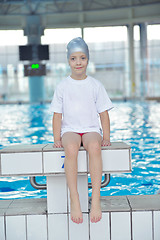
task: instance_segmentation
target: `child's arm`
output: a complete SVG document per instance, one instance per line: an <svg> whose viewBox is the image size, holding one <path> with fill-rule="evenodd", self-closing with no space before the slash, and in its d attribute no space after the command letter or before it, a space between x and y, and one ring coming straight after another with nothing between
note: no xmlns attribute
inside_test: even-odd
<svg viewBox="0 0 160 240"><path fill-rule="evenodd" d="M56 147L57 148L62 147L61 136L61 126L62 114L60 113L54 113L52 123L53 128L54 142L54 147Z"/></svg>
<svg viewBox="0 0 160 240"><path fill-rule="evenodd" d="M102 146L109 146L111 145L110 140L110 121L108 111L103 111L105 112L100 113L100 118L102 127L103 135Z"/></svg>

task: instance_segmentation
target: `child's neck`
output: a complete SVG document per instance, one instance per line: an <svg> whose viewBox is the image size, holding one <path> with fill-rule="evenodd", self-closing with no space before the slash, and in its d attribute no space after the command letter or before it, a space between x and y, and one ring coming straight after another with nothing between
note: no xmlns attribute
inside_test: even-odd
<svg viewBox="0 0 160 240"><path fill-rule="evenodd" d="M87 78L87 77L86 73L85 75L79 75L81 76L71 74L71 78L75 80L83 80Z"/></svg>

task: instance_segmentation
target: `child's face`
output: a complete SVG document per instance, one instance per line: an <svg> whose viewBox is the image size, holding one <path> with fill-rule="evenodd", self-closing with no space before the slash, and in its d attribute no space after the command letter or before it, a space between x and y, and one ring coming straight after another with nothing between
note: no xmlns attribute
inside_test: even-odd
<svg viewBox="0 0 160 240"><path fill-rule="evenodd" d="M88 64L88 60L86 56L83 52L76 52L72 54L71 54L69 58L69 64L72 72L72 76L71 76L72 78L80 80L86 78L86 69Z"/></svg>

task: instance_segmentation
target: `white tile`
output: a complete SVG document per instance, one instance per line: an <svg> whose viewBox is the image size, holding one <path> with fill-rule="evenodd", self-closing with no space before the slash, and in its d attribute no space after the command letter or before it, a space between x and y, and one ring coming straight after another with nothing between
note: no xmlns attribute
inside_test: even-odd
<svg viewBox="0 0 160 240"><path fill-rule="evenodd" d="M60 151L61 152L55 151L57 152L44 152L43 155L44 169L44 173L64 173L64 159L65 157L64 152Z"/></svg>
<svg viewBox="0 0 160 240"><path fill-rule="evenodd" d="M70 218L70 214L69 217L69 240L89 240L89 229L88 218L88 214L83 214L83 223L81 224L77 224L73 222Z"/></svg>
<svg viewBox="0 0 160 240"><path fill-rule="evenodd" d="M2 174L19 174L42 173L42 153L38 152L36 152L31 153L17 153L5 154L1 154L1 162Z"/></svg>
<svg viewBox="0 0 160 240"><path fill-rule="evenodd" d="M5 240L5 236L4 225L4 217L2 216L0 216L0 240Z"/></svg>
<svg viewBox="0 0 160 240"><path fill-rule="evenodd" d="M87 155L86 151L79 151L78 156L78 172L87 172Z"/></svg>
<svg viewBox="0 0 160 240"><path fill-rule="evenodd" d="M78 175L77 180L77 185L79 196L81 207L82 212L88 212L88 175ZM68 191L68 199L69 213L70 211L70 198L69 189Z"/></svg>
<svg viewBox="0 0 160 240"><path fill-rule="evenodd" d="M47 179L47 205L48 213L67 213L67 188L66 179L65 175L56 175L54 176L48 176Z"/></svg>
<svg viewBox="0 0 160 240"><path fill-rule="evenodd" d="M27 240L47 240L47 227L46 216L44 215L28 215L27 218L27 236L28 236Z"/></svg>
<svg viewBox="0 0 160 240"><path fill-rule="evenodd" d="M104 173L105 171L108 172L121 172L130 171L130 154L129 150L123 149L124 150L119 150L115 149L117 150L102 150L103 169Z"/></svg>
<svg viewBox="0 0 160 240"><path fill-rule="evenodd" d="M160 211L154 211L154 240L160 240Z"/></svg>
<svg viewBox="0 0 160 240"><path fill-rule="evenodd" d="M48 232L49 240L68 240L68 218L67 214L50 214L52 215L48 215Z"/></svg>
<svg viewBox="0 0 160 240"><path fill-rule="evenodd" d="M143 239L148 240L152 240L152 212L148 211L149 212L145 211L147 212L133 212L132 215L132 220L133 236L133 240L138 240Z"/></svg>
<svg viewBox="0 0 160 240"><path fill-rule="evenodd" d="M53 152L45 152L43 153L44 169L44 173L64 173L64 163L65 155L64 151L55 151ZM79 151L78 156L78 172L87 172L87 166L86 155L86 151Z"/></svg>
<svg viewBox="0 0 160 240"><path fill-rule="evenodd" d="M6 219L6 236L7 240L26 240L26 225L25 216L7 216Z"/></svg>
<svg viewBox="0 0 160 240"><path fill-rule="evenodd" d="M109 213L102 213L102 217L101 221L100 221L96 223L91 223L90 221L90 240L110 240L110 234L109 217Z"/></svg>
<svg viewBox="0 0 160 240"><path fill-rule="evenodd" d="M131 240L131 224L130 213L128 212L112 212L111 215L111 239L114 240Z"/></svg>

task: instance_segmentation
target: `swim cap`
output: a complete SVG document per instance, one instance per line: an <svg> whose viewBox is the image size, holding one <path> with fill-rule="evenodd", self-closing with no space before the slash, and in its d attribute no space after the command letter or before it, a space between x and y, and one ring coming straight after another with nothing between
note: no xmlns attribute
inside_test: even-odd
<svg viewBox="0 0 160 240"><path fill-rule="evenodd" d="M70 55L75 52L83 52L87 57L89 61L89 53L88 46L84 40L80 37L78 37L73 39L68 43L67 48L67 57L69 60Z"/></svg>

